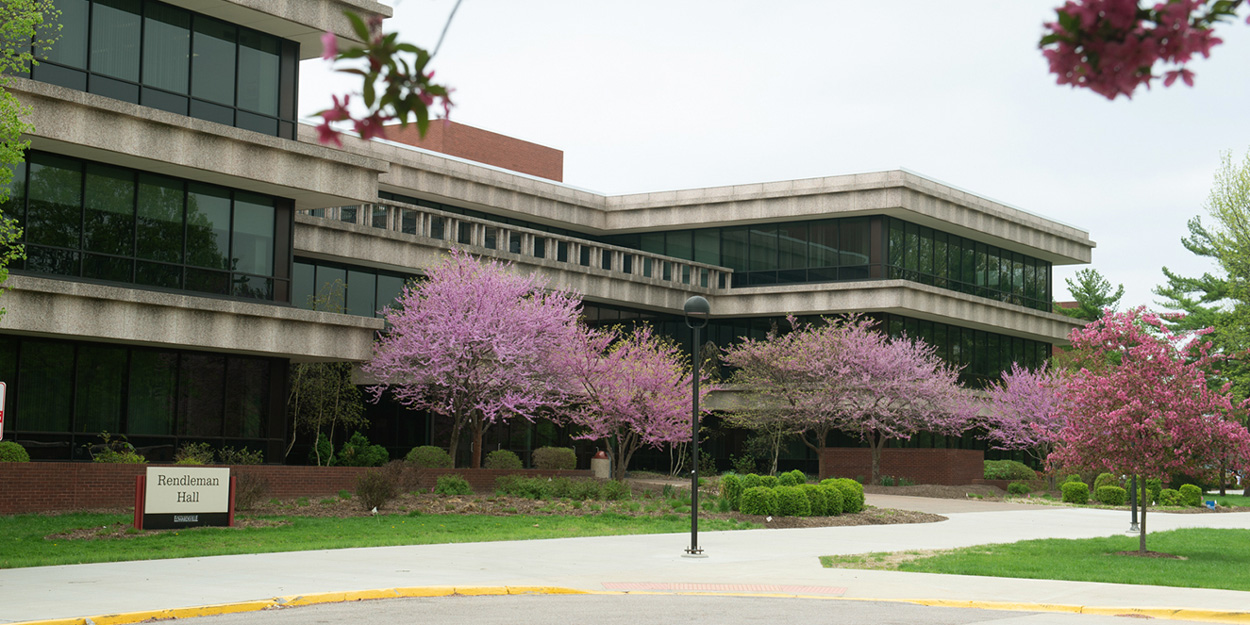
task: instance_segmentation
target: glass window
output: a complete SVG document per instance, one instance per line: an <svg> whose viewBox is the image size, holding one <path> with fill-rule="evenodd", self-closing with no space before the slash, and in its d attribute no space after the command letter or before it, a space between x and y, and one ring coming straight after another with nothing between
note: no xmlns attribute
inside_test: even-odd
<svg viewBox="0 0 1250 625"><path fill-rule="evenodd" d="M192 70L192 96L229 106L234 105L236 40L236 28L232 25L203 17L196 17L194 28Z"/></svg>
<svg viewBox="0 0 1250 625"><path fill-rule="evenodd" d="M942 232L935 232L933 244L933 273L935 277L935 285L945 288L948 275L948 268L947 235Z"/></svg>
<svg viewBox="0 0 1250 625"><path fill-rule="evenodd" d="M94 0L91 19L91 49L90 68L92 72L136 83L139 78L140 35L141 29L140 6L139 0Z"/></svg>
<svg viewBox="0 0 1250 625"><path fill-rule="evenodd" d="M932 283L934 257L933 238L933 230L926 227L920 227L918 234L918 270L925 279L924 281L927 285Z"/></svg>
<svg viewBox="0 0 1250 625"><path fill-rule="evenodd" d="M722 265L738 272L748 271L748 249L747 245L748 229L743 227L725 228L721 230L722 244Z"/></svg>
<svg viewBox="0 0 1250 625"><path fill-rule="evenodd" d="M840 265L845 266L865 266L870 264L870 251L872 246L871 235L871 225L869 219L863 218L844 219L839 223L840 237Z"/></svg>
<svg viewBox="0 0 1250 625"><path fill-rule="evenodd" d="M135 349L131 351L126 423L128 432L134 434L157 435L173 435L177 401L178 356L173 352Z"/></svg>
<svg viewBox="0 0 1250 625"><path fill-rule="evenodd" d="M784 269L798 269L807 267L808 230L807 223L782 223L778 228L779 268Z"/></svg>
<svg viewBox="0 0 1250 625"><path fill-rule="evenodd" d="M46 54L45 58L50 61L81 69L86 69L88 33L89 7L87 0L57 0L54 7L62 13L56 23L60 25L59 35L49 31L44 36L56 36L56 42Z"/></svg>
<svg viewBox="0 0 1250 625"><path fill-rule="evenodd" d="M231 202L227 190L198 183L190 183L189 188L187 208L187 262L191 265L216 269L229 269L231 218Z"/></svg>
<svg viewBox="0 0 1250 625"><path fill-rule="evenodd" d="M190 54L190 14L185 10L160 3L148 2L145 6L143 60L143 80L145 84L181 94L188 93Z"/></svg>
<svg viewBox="0 0 1250 625"><path fill-rule="evenodd" d="M72 344L33 340L24 340L20 352L19 381L17 414L23 430L32 431L63 432L71 431L71 417L73 405L73 377L66 373L73 370L74 350Z"/></svg>
<svg viewBox="0 0 1250 625"><path fill-rule="evenodd" d="M143 173L139 174L136 255L140 258L173 263L182 263L183 254L184 184L179 180L154 174Z"/></svg>
<svg viewBox="0 0 1250 625"><path fill-rule="evenodd" d="M666 247L666 255L686 260L693 260L693 233L690 231L667 232Z"/></svg>
<svg viewBox="0 0 1250 625"><path fill-rule="evenodd" d="M400 209L400 227L402 233L409 234L417 234L418 214L416 211Z"/></svg>
<svg viewBox="0 0 1250 625"><path fill-rule="evenodd" d="M402 277L386 275L378 275L377 280L377 294L374 310L380 311L386 308L393 306L402 294L405 281Z"/></svg>
<svg viewBox="0 0 1250 625"><path fill-rule="evenodd" d="M640 249L645 252L661 255L666 255L665 242L665 233L661 232L652 232L648 233L643 233L640 237Z"/></svg>
<svg viewBox="0 0 1250 625"><path fill-rule="evenodd" d="M348 270L347 275L347 314L370 317L375 316L376 310L375 306L376 300L376 274L352 270Z"/></svg>
<svg viewBox="0 0 1250 625"><path fill-rule="evenodd" d="M358 222L358 207L354 206L346 206L340 208L339 215L339 220L348 223L354 224Z"/></svg>
<svg viewBox="0 0 1250 625"><path fill-rule="evenodd" d="M272 116L278 116L279 68L279 39L244 29L239 35L238 107Z"/></svg>
<svg viewBox="0 0 1250 625"><path fill-rule="evenodd" d="M243 192L237 192L234 207L233 249L234 269L239 272L263 275L273 274L274 256L274 236L275 210L273 200L267 197Z"/></svg>
<svg viewBox="0 0 1250 625"><path fill-rule="evenodd" d="M382 205L373 205L371 210L370 223L372 227L376 228L385 229L389 229L388 221L389 211L387 207Z"/></svg>
<svg viewBox="0 0 1250 625"><path fill-rule="evenodd" d="M913 280L919 267L919 229L915 224L905 223L905 230L904 257L904 266L908 272L908 278Z"/></svg>
<svg viewBox="0 0 1250 625"><path fill-rule="evenodd" d="M750 230L750 270L755 271L768 271L777 269L778 246L776 225L771 224L763 224L752 226Z"/></svg>
<svg viewBox="0 0 1250 625"><path fill-rule="evenodd" d="M338 313L343 313L346 309L346 302L345 298L347 285L347 273L345 269L334 267L318 266L316 272L316 282L317 288L315 309Z"/></svg>
<svg viewBox="0 0 1250 625"><path fill-rule="evenodd" d="M40 153L30 155L29 210L25 234L28 243L74 248L79 248L81 235L82 167L78 161L53 155Z"/></svg>
<svg viewBox="0 0 1250 625"><path fill-rule="evenodd" d="M224 399L226 392L225 383L225 357L213 354L186 353L182 355L178 379L179 414L178 433L187 436L222 436Z"/></svg>
<svg viewBox="0 0 1250 625"><path fill-rule="evenodd" d="M693 261L714 265L721 265L720 242L720 234L718 229L703 229L694 231L694 254Z"/></svg>
<svg viewBox="0 0 1250 625"><path fill-rule="evenodd" d="M809 266L814 268L835 267L839 265L838 229L837 220L823 220L811 223L809 231Z"/></svg>
<svg viewBox="0 0 1250 625"><path fill-rule="evenodd" d="M117 255L132 255L133 245L135 202L135 184L133 171L90 162L86 169L84 232L83 243L86 250Z"/></svg>
<svg viewBox="0 0 1250 625"><path fill-rule="evenodd" d="M307 309L314 309L313 301L316 267L312 264L296 261L294 267L291 303L295 306Z"/></svg>
<svg viewBox="0 0 1250 625"><path fill-rule="evenodd" d="M226 395L224 433L225 437L250 438L257 438L265 436L270 372L267 360L255 358L230 357L227 364Z"/></svg>
<svg viewBox="0 0 1250 625"><path fill-rule="evenodd" d="M103 431L116 432L122 431L121 417L124 393L125 373L127 369L127 348L93 345L83 345L78 347L75 432L98 433Z"/></svg>

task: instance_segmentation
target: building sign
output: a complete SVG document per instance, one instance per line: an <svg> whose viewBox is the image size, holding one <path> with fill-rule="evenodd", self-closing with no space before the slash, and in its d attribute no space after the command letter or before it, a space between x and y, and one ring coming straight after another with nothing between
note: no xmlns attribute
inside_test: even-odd
<svg viewBox="0 0 1250 625"><path fill-rule="evenodd" d="M142 529L165 529L207 525L229 526L232 509L230 469L176 466L148 467L142 490Z"/></svg>

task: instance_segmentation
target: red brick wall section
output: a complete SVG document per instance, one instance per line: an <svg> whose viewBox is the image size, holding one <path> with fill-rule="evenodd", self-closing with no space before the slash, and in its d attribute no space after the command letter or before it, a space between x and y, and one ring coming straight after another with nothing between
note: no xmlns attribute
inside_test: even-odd
<svg viewBox="0 0 1250 625"><path fill-rule="evenodd" d="M133 507L135 477L144 474L147 465L87 463L32 462L28 463L0 463L0 514L16 514L100 508ZM322 467L267 465L231 466L233 475L244 473L259 474L268 484L268 496L281 499L335 495L341 490L355 491L357 477L370 469L359 467ZM590 470L543 470L427 469L418 477L421 488L433 488L438 476L454 472L464 476L477 491L490 492L499 476L512 473L545 477L591 477Z"/></svg>
<svg viewBox="0 0 1250 625"><path fill-rule="evenodd" d="M984 477L984 453L979 450L886 448L881 450L880 475L908 479L917 484L968 485ZM871 450L867 448L827 448L824 452L821 480L828 477L870 478L871 474Z"/></svg>
<svg viewBox="0 0 1250 625"><path fill-rule="evenodd" d="M411 124L405 129L398 126L388 126L385 131L387 139L421 148L560 182L563 174L563 151L454 122L431 121L425 138L419 137L416 124Z"/></svg>

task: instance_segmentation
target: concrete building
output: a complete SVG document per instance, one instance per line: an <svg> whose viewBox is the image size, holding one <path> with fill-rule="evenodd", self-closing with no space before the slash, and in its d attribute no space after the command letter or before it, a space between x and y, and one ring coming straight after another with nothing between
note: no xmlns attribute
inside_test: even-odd
<svg viewBox="0 0 1250 625"><path fill-rule="evenodd" d="M2 211L22 221L28 258L13 269L0 326L0 379L9 383L5 437L21 441L35 459L80 459L102 431L121 433L158 460L186 441L264 449L269 461L280 461L291 433L284 409L290 363L365 360L382 321L376 317L404 284L454 246L508 261L585 295L587 320L596 323L648 321L677 338L686 336L679 316L684 299L697 292L713 303L710 339L723 346L744 335L762 335L778 318L858 311L879 317L887 331L925 338L964 370L971 385L994 377L1013 361L1039 364L1075 323L1051 312L1053 264L1088 263L1093 244L1085 232L905 171L616 196L598 194L562 183L562 152L460 125L440 126L423 140L395 132L392 141L346 141L343 150L318 145L312 128L296 123L298 60L319 57L321 31L353 39L342 9L388 17L391 8L368 0L61 0L63 34L51 56L10 87L32 110L31 148ZM433 423L385 406L374 408L371 437L396 451L430 441ZM313 310L313 295L337 282L346 314ZM552 433L502 431L493 444L527 448Z"/></svg>

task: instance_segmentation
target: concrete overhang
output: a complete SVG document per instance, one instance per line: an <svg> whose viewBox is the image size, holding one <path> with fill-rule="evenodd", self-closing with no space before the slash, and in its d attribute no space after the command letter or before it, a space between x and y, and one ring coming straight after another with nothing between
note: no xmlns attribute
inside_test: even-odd
<svg viewBox="0 0 1250 625"><path fill-rule="evenodd" d="M164 0L171 4L228 22L298 42L303 60L321 56L321 37L324 32L333 32L343 45L359 40L343 12L350 10L366 19L371 16L392 17L392 7L370 0Z"/></svg>
<svg viewBox="0 0 1250 625"><path fill-rule="evenodd" d="M296 361L365 361L372 357L373 337L385 326L381 319L311 311L285 306L154 291L13 274L5 284L13 289L5 294L2 302L7 311L0 321L0 331L17 334L182 349L192 349L290 359Z"/></svg>
<svg viewBox="0 0 1250 625"><path fill-rule="evenodd" d="M392 168L378 179L382 190L600 235L868 215L888 215L1063 265L1089 263L1095 245L1086 231L901 170L766 183L611 196L391 142L351 140L345 142L345 150L389 161Z"/></svg>
<svg viewBox="0 0 1250 625"><path fill-rule="evenodd" d="M740 288L719 291L711 300L714 318L833 314L857 312L885 312L1066 346L1068 332L1084 323L1064 316L903 280L880 280Z"/></svg>
<svg viewBox="0 0 1250 625"><path fill-rule="evenodd" d="M377 175L387 170L386 162L304 142L278 138L22 78L13 78L8 89L32 109L26 120L35 127L28 136L31 148L292 199L299 210L375 201L377 197Z"/></svg>

